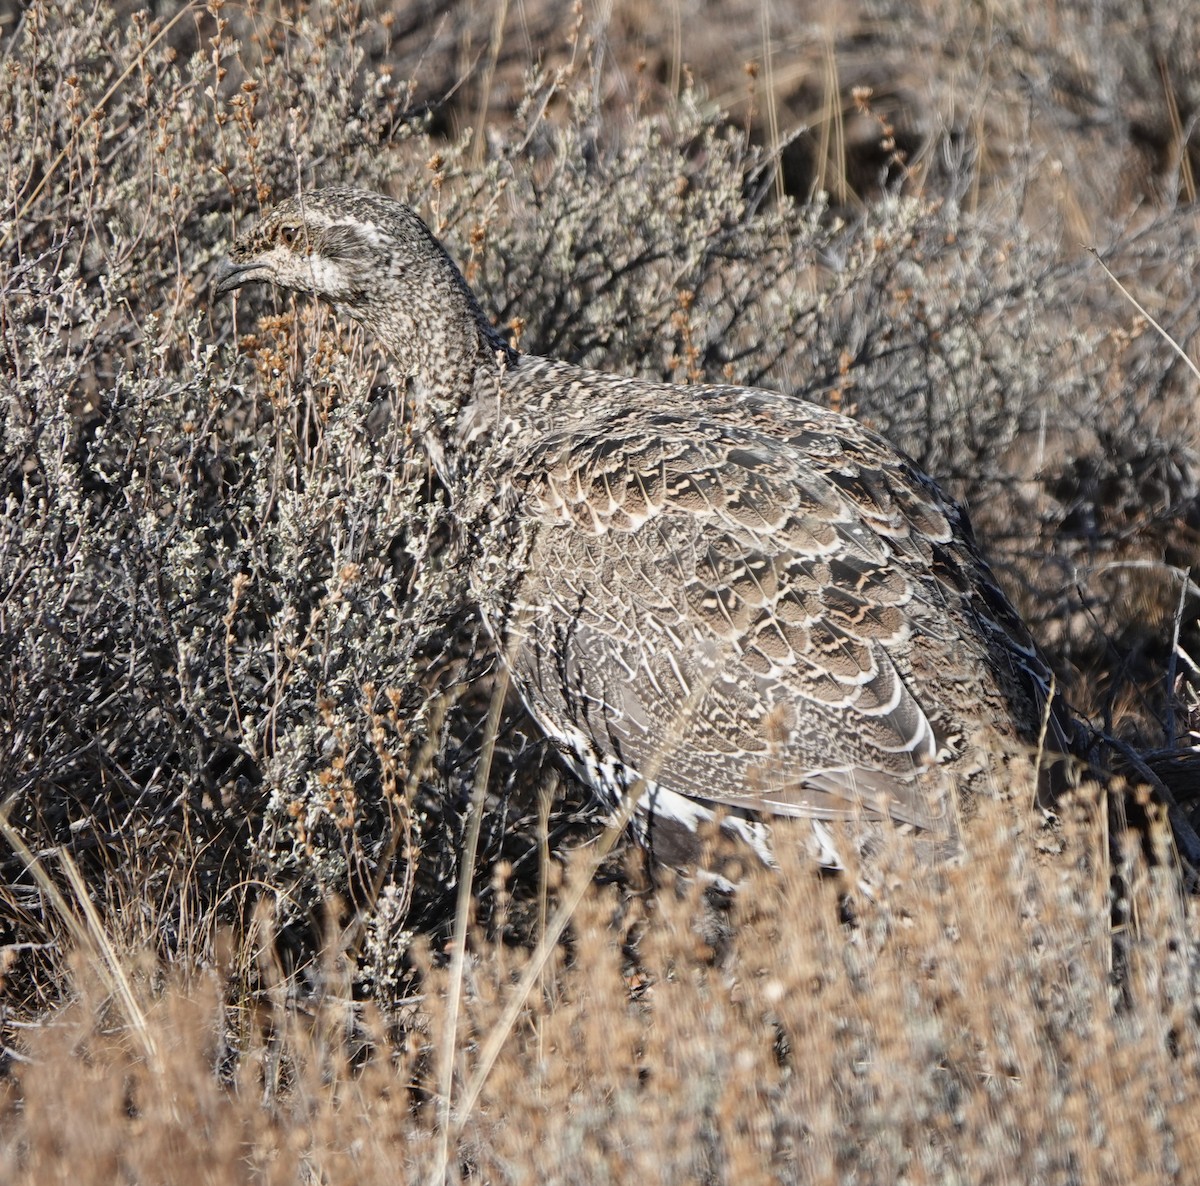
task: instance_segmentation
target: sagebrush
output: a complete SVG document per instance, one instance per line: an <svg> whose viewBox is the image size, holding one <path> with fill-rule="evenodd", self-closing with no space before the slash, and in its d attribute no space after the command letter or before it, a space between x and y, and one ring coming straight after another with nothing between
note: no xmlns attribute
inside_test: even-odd
<svg viewBox="0 0 1200 1186"><path fill-rule="evenodd" d="M212 1181L425 1180L439 1165L436 1055L446 1023L446 958L468 808L499 680L448 550L447 501L412 439L403 378L327 310L262 294L213 303L208 281L237 230L274 199L319 182L352 183L402 196L435 227L504 331L535 352L646 377L762 384L850 411L883 431L968 504L980 539L1081 714L1186 781L1198 714L1196 377L1084 249L1090 245L1177 345L1193 354L1200 314L1191 124L1199 91L1194 16L1168 5L1058 4L1058 27L1018 3L976 25L956 6L872 6L872 17L728 0L730 26L757 30L743 53L701 20L645 27L635 8L400 6L368 3L156 6L37 1L4 15L0 245L0 810L0 968L5 1049L0 1164L5 1181L192 1179L202 1163ZM1184 1181L1196 1159L1196 924L1155 809L1135 789L1088 786L1052 826L1030 815L1031 785L980 811L962 869L917 870L899 838L873 869L826 877L785 861L724 900L617 845L579 907L472 1109L455 1114L449 1171L476 1181ZM570 878L578 878L605 822L512 703L503 706L488 775L456 1067L460 1092ZM1145 835L1113 835L1108 804L1125 796ZM941 44L928 76L915 80L908 60Z"/></svg>

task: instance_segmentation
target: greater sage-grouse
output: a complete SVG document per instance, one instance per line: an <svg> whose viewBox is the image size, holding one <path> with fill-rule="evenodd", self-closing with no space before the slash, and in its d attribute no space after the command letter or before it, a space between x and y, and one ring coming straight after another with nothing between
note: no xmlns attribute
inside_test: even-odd
<svg viewBox="0 0 1200 1186"><path fill-rule="evenodd" d="M1049 755L1068 753L1069 719L1053 692L1049 668L979 553L965 515L911 460L851 418L787 395L731 386L677 386L620 377L517 352L493 328L452 260L411 208L383 196L336 186L285 201L238 239L217 281L219 293L255 280L318 295L368 328L413 380L423 442L453 501L468 552L472 595L528 709L575 770L610 807L636 786L639 835L667 859L717 811L765 857L763 815L812 819L825 859L837 861L824 820L893 821L953 845L963 796L991 788L1004 774L992 753L1015 746Z"/></svg>

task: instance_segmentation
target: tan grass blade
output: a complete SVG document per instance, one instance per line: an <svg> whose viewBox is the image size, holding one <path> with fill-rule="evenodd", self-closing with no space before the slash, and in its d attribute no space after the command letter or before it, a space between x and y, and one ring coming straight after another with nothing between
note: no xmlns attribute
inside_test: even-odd
<svg viewBox="0 0 1200 1186"><path fill-rule="evenodd" d="M11 800L0 806L0 833L28 870L66 927L74 943L84 953L111 995L117 1000L148 1061L157 1068L161 1066L160 1053L151 1033L144 1014L137 1002L125 972L91 900L77 866L66 849L58 848L57 854L83 915L82 920L68 903L36 854L29 849L19 831L8 819Z"/></svg>

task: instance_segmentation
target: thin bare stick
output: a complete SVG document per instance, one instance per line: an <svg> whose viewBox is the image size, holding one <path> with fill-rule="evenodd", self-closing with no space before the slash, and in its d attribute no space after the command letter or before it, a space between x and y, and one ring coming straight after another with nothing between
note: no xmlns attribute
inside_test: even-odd
<svg viewBox="0 0 1200 1186"><path fill-rule="evenodd" d="M1189 357L1182 348L1167 332L1145 309L1117 278L1100 257L1098 250L1092 246L1087 246L1086 250L1090 252L1118 289L1134 307L1164 339L1186 364L1199 381L1200 379L1200 369Z"/></svg>
<svg viewBox="0 0 1200 1186"><path fill-rule="evenodd" d="M1097 566L1087 566L1080 570L1090 575L1099 575L1112 570L1129 569L1150 569L1163 571L1182 581L1185 589L1189 595L1200 597L1200 585L1190 579L1190 570L1158 560L1145 559L1107 561Z"/></svg>
<svg viewBox="0 0 1200 1186"><path fill-rule="evenodd" d="M1036 774L1040 773L1045 751L1045 740L1048 732L1056 689L1056 677L1051 671L1051 679L1040 726L1035 761L1035 778L1034 782L1035 804L1037 800L1037 781Z"/></svg>
<svg viewBox="0 0 1200 1186"><path fill-rule="evenodd" d="M549 880L551 865L550 832L549 822L553 799L559 782L556 775L552 780L544 780L539 788L538 801L538 859L539 869L538 884L537 933L539 941L546 933L549 910ZM544 1027L538 1026L538 1057L540 1062L544 1054L543 1045ZM540 990L546 991L544 984Z"/></svg>
<svg viewBox="0 0 1200 1186"><path fill-rule="evenodd" d="M1183 580L1173 622L1173 632L1171 652L1169 656L1166 677L1166 745L1173 747L1176 743L1175 701L1176 695L1175 685L1178 666L1178 657L1180 650L1180 636L1183 616L1189 590L1187 581Z"/></svg>
<svg viewBox="0 0 1200 1186"><path fill-rule="evenodd" d="M449 981L447 1013L440 1053L437 1078L440 1139L437 1169L433 1178L434 1183L444 1183L448 1173L454 1064L465 961L465 953L474 869L486 793L501 714L509 686L508 665L504 663L494 690L486 723L481 754L471 801L467 834L461 860Z"/></svg>
<svg viewBox="0 0 1200 1186"><path fill-rule="evenodd" d="M367 933L367 923L381 896L386 880L393 870L393 860L402 840L408 845L412 837L410 813L419 782L433 765L438 739L449 707L459 699L466 685L459 683L433 701L426 720L426 737L415 759L410 763L402 798L396 805L403 814L398 823L392 810L392 823L389 838L376 860L376 867L368 893L340 938L340 949L352 958L356 958ZM411 900L412 860L406 856L405 900Z"/></svg>

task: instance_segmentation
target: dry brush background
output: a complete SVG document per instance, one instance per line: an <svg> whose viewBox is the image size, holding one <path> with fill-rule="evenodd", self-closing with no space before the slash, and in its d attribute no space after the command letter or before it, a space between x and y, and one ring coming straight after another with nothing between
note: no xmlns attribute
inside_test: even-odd
<svg viewBox="0 0 1200 1186"><path fill-rule="evenodd" d="M297 185L350 181L405 197L435 225L491 311L530 350L646 376L760 383L854 411L909 451L970 506L977 532L1080 711L1197 799L1188 749L1200 724L1198 608L1190 578L1200 527L1196 376L1146 316L1195 356L1200 9L1174 3L698 3L411 3L33 3L0 5L0 1032L0 1176L5 1181L389 1182L443 1177L484 1182L1188 1182L1200 1161L1197 917L1144 792L1088 786L1052 826L1033 816L1028 778L977 815L962 869L919 870L899 840L868 870L821 877L783 852L781 874L755 872L730 902L649 869L621 842L588 879L604 825L510 703L490 729L494 668L445 553L445 498L411 439L405 391L355 330L314 305L257 293L214 304L208 281L238 227ZM462 974L447 959L469 803L491 742L469 945ZM558 945L537 942L577 887L582 897ZM1123 835L1108 800L1122 795L1138 830ZM513 1023L505 1015L523 974L533 987ZM1142 303L1137 311L1088 250Z"/></svg>

